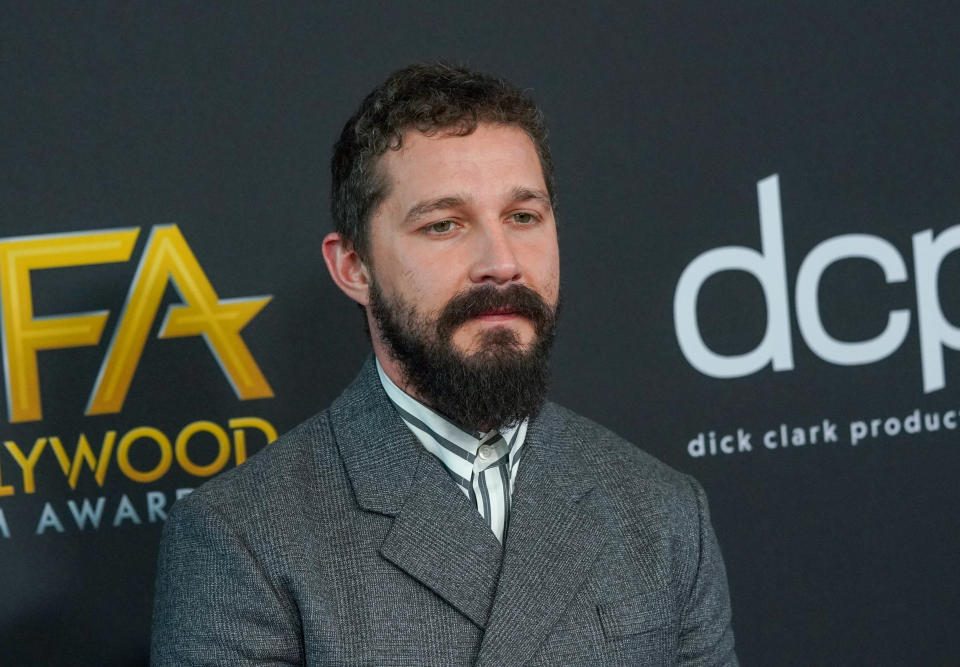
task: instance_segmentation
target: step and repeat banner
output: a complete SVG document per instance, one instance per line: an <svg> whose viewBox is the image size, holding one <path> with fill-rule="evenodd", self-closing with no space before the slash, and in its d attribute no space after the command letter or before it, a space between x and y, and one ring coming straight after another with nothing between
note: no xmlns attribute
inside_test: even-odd
<svg viewBox="0 0 960 667"><path fill-rule="evenodd" d="M242 464L282 433L329 404L357 372L368 351L359 313L326 277L319 244L327 231L330 145L362 97L393 70L417 60L447 59L501 74L528 89L547 115L557 166L564 311L555 351L552 398L611 428L705 485L729 574L738 650L743 665L950 664L958 658L960 411L960 49L955 31L960 11L947 3L841 3L800 8L766 3L483 3L9 3L0 22L0 66L3 177L0 181L0 298L5 416L0 453L0 664L138 665L147 662L156 551L171 504L218 473Z"/></svg>

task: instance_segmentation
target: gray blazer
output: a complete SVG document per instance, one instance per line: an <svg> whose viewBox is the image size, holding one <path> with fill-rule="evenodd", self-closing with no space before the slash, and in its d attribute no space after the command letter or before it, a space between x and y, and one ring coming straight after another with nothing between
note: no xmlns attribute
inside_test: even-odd
<svg viewBox="0 0 960 667"><path fill-rule="evenodd" d="M425 451L399 418L382 387L371 359L355 381L328 409L277 440L240 467L218 476L175 504L166 523L159 559L152 639L153 665L736 665L726 574L700 486L602 427L549 402L529 428L514 492L508 534L502 547L436 458Z"/></svg>

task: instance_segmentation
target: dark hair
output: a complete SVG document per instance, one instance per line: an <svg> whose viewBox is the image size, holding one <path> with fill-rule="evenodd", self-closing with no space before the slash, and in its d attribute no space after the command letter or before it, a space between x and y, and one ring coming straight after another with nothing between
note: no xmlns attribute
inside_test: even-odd
<svg viewBox="0 0 960 667"><path fill-rule="evenodd" d="M440 132L460 136L472 133L481 122L517 125L529 135L538 154L548 194L555 204L553 168L543 116L531 98L518 88L501 78L445 63L414 64L395 72L367 96L345 126L335 146L331 163L332 181L331 210L336 230L363 258L367 258L369 217L388 192L388 184L378 168L379 159L386 151L400 149L404 132L414 129L428 135Z"/></svg>

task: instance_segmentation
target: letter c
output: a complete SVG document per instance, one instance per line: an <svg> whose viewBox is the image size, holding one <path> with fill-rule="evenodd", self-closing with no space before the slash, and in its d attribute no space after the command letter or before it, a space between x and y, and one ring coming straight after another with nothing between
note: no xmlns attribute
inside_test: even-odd
<svg viewBox="0 0 960 667"><path fill-rule="evenodd" d="M890 311L887 326L881 334L869 340L854 342L846 342L835 339L825 330L821 319L818 298L818 292L821 276L827 267L840 260L850 258L862 258L872 260L883 269L887 283L902 282L907 279L906 267L900 254L888 241L872 235L848 234L834 237L819 244L807 255L798 272L796 290L796 306L799 329L805 341L812 351L824 360L839 365L855 365L872 363L885 358L899 348L908 333L911 313L907 310Z"/></svg>

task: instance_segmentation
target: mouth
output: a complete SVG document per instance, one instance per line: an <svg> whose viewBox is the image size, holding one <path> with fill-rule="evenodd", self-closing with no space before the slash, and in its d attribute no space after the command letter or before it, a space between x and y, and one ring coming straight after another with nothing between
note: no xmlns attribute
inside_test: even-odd
<svg viewBox="0 0 960 667"><path fill-rule="evenodd" d="M486 310L480 313L475 318L484 321L504 321L520 316L515 309L508 307L503 307Z"/></svg>

